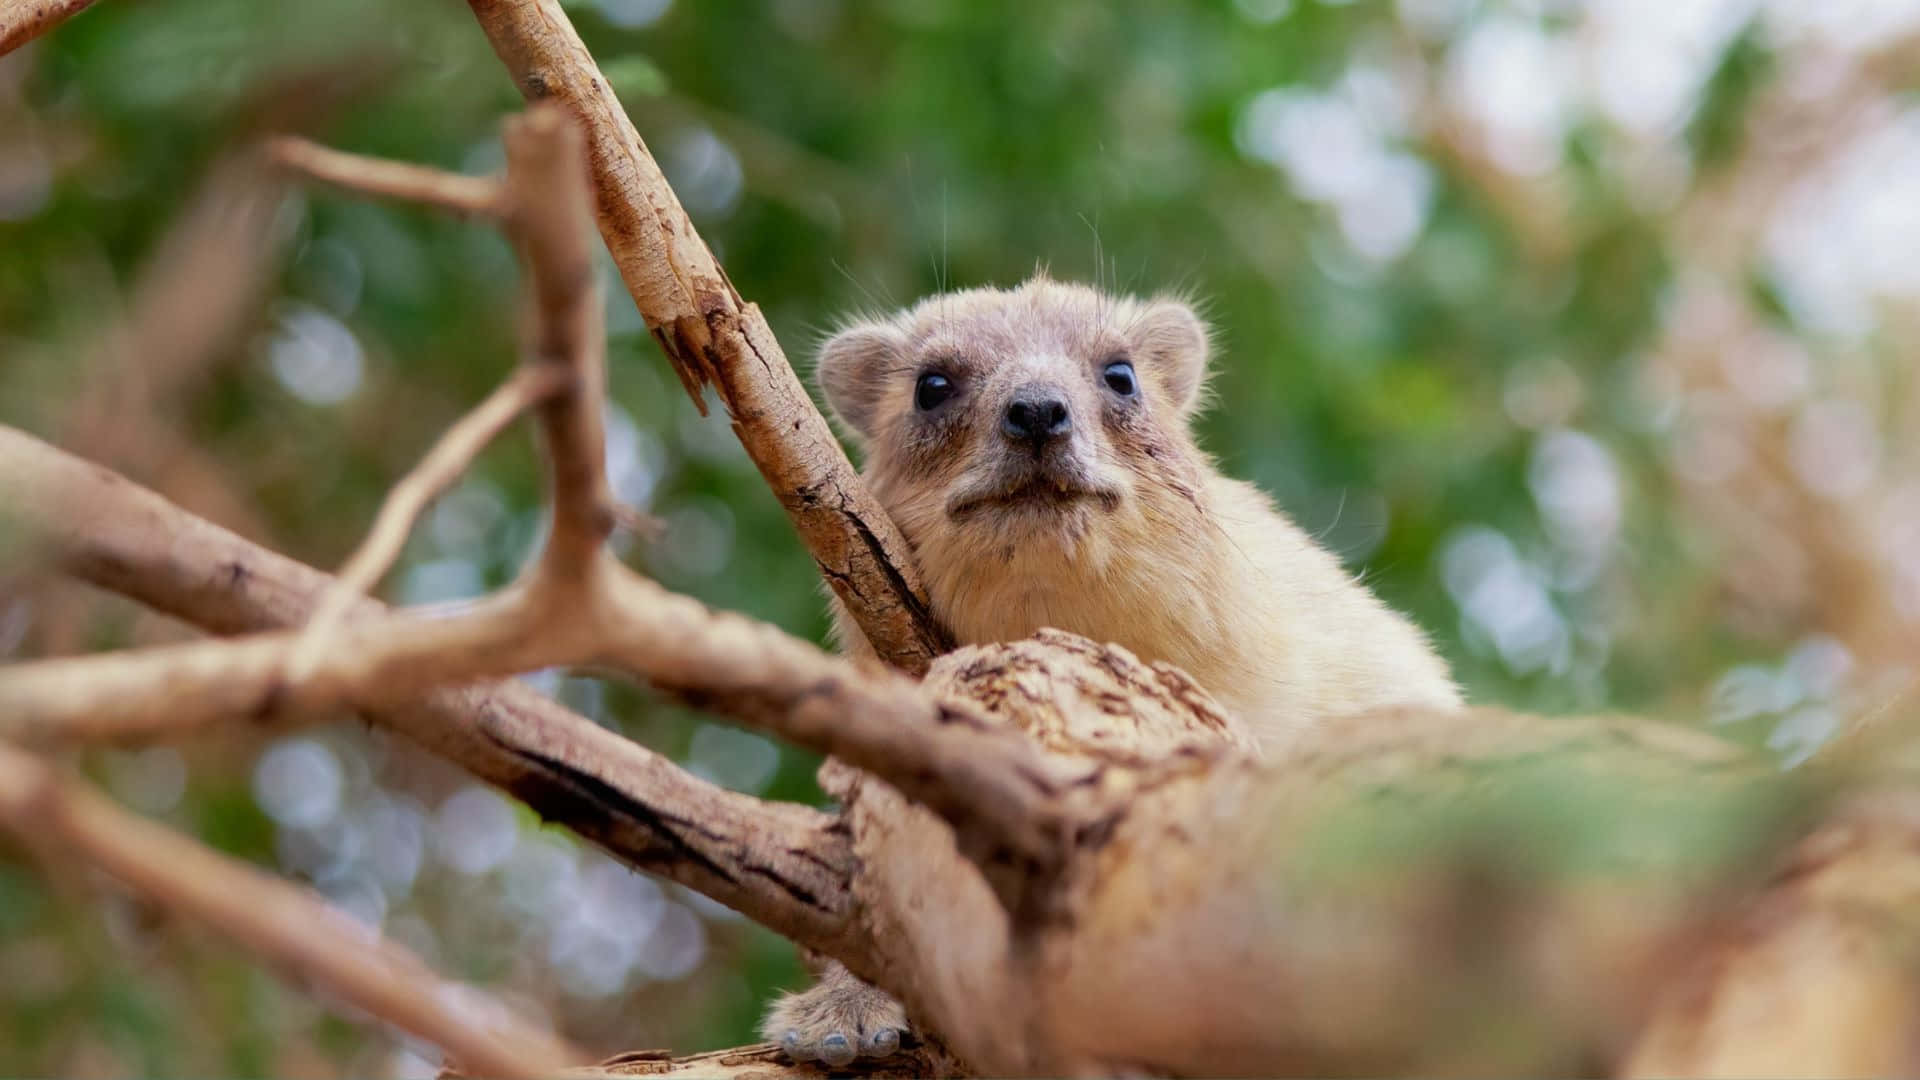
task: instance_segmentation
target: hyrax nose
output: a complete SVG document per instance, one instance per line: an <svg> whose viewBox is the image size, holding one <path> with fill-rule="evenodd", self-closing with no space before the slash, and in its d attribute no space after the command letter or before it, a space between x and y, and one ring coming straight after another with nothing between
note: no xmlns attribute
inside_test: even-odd
<svg viewBox="0 0 1920 1080"><path fill-rule="evenodd" d="M1003 432L1012 439L1030 444L1036 450L1072 431L1068 406L1057 390L1049 388L1028 388L1017 392L1007 408L1002 425Z"/></svg>

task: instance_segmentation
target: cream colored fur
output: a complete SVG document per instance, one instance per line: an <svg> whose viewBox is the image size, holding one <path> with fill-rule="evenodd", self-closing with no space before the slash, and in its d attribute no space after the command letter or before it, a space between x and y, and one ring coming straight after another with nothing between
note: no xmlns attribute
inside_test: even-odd
<svg viewBox="0 0 1920 1080"><path fill-rule="evenodd" d="M963 644L1017 640L1049 626L1124 646L1146 660L1166 660L1186 670L1273 749L1305 724L1388 704L1460 705L1460 695L1445 666L1416 627L1381 602L1251 485L1221 476L1189 435L1188 423L1200 400L1207 352L1206 331L1184 303L1118 298L1040 277L1012 290L979 289L933 297L902 314L844 329L824 351L821 376L832 405L867 447L864 475L910 542L935 611ZM955 500L994 485L1009 451L997 420L1014 390L1037 382L1063 392L1075 418L1067 475L1101 496L1074 503L954 515ZM913 387L930 361L966 385L943 424L916 414ZM1120 355L1133 362L1141 384L1138 403L1118 407L1099 381L1102 365Z"/></svg>

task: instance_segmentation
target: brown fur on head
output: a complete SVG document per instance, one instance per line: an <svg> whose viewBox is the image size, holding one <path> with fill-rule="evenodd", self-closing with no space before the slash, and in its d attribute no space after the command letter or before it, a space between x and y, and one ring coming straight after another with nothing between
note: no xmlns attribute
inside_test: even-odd
<svg viewBox="0 0 1920 1080"><path fill-rule="evenodd" d="M1043 625L1086 626L1091 588L1121 589L1114 615L1140 605L1132 585L1147 586L1179 541L1207 528L1199 494L1205 467L1187 429L1202 397L1209 346L1206 327L1186 304L1174 299L1135 300L1041 277L1011 289L982 288L935 296L891 317L852 323L823 348L818 375L830 407L866 448L865 476L913 546L937 607L964 641L1023 637Z"/></svg>

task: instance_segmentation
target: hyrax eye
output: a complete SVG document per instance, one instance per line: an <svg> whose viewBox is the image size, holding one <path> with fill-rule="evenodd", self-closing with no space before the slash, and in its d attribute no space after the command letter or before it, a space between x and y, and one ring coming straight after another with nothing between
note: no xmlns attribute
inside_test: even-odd
<svg viewBox="0 0 1920 1080"><path fill-rule="evenodd" d="M1113 392L1123 397L1133 397L1137 392L1137 382L1133 366L1129 361L1115 360L1106 364L1103 370L1103 379L1107 387Z"/></svg>
<svg viewBox="0 0 1920 1080"><path fill-rule="evenodd" d="M922 411L932 410L951 398L955 391L952 381L945 375L929 372L920 376L916 388L915 400L917 408Z"/></svg>

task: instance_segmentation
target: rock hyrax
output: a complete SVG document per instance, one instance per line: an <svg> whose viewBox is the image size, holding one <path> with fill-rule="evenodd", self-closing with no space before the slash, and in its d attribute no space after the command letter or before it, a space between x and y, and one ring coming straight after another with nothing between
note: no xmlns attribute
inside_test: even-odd
<svg viewBox="0 0 1920 1080"><path fill-rule="evenodd" d="M851 323L826 342L817 375L832 410L865 452L863 476L909 542L935 612L962 644L1017 640L1054 626L1183 668L1244 723L1264 749L1283 746L1291 732L1344 714L1399 703L1455 708L1462 702L1448 669L1416 627L1383 604L1252 485L1223 476L1194 442L1189 424L1204 400L1210 335L1191 307L1177 299L1120 297L1039 276L1013 289L980 288L930 297L895 315ZM815 989L777 1004L763 1030L795 1056L837 1064L898 1047L900 1007L835 967ZM865 645L835 603L836 622L852 648Z"/></svg>

